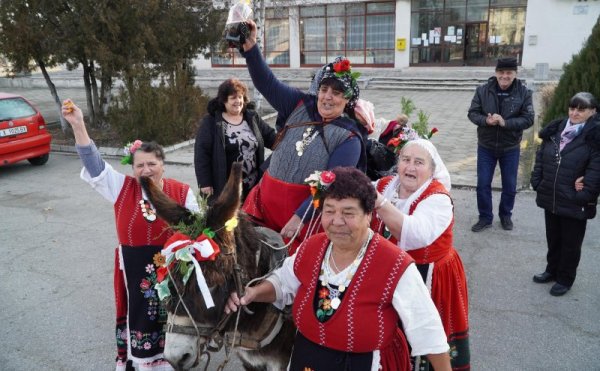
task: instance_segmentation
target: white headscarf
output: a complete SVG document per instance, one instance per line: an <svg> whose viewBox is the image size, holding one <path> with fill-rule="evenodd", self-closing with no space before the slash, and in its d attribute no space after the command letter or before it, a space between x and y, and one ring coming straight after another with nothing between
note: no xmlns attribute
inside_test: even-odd
<svg viewBox="0 0 600 371"><path fill-rule="evenodd" d="M438 180L445 187L447 191L451 191L451 182L450 175L438 152L436 148L429 140L425 139L415 139L417 140L412 140L406 143L403 149L411 145L418 145L428 151L432 159L435 166L435 170L432 178Z"/></svg>

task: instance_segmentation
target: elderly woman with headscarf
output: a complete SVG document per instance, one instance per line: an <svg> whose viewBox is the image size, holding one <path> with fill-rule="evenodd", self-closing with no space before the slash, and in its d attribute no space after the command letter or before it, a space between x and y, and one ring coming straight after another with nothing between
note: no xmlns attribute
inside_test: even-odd
<svg viewBox="0 0 600 371"><path fill-rule="evenodd" d="M415 261L425 283L440 314L450 348L453 369L465 370L470 368L470 358L468 336L468 301L466 277L461 259L453 245L453 226L454 222L453 205L449 192L451 186L449 174L434 145L427 139L418 139L408 142L400 149L396 175L382 178L376 183L378 194L373 221L371 227L409 254ZM416 365L428 362L424 359L415 360Z"/></svg>
<svg viewBox="0 0 600 371"><path fill-rule="evenodd" d="M242 209L258 224L263 225L279 232L285 239L295 239L290 252L301 242L309 231L310 220L314 210L311 205L310 188L303 182L313 171L330 169L337 166L349 166L358 168L364 171L366 167L366 156L364 140L367 134L365 128L356 121L354 108L359 97L359 90L356 72L352 72L348 59L341 59L326 66L318 85L317 96L302 92L279 81L266 64L259 49L256 45L256 25L250 20L251 33L243 45L243 52L249 72L255 86L267 100L285 122L278 135L268 168L260 182L249 194Z"/></svg>

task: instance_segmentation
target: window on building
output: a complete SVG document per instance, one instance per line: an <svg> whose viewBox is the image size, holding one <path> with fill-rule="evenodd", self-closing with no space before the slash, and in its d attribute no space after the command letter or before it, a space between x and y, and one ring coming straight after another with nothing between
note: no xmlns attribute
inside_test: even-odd
<svg viewBox="0 0 600 371"><path fill-rule="evenodd" d="M271 8L266 10L265 23L265 36L264 51L266 60L269 65L280 66L289 66L290 62L289 27L289 15L288 8Z"/></svg>
<svg viewBox="0 0 600 371"><path fill-rule="evenodd" d="M424 64L461 65L493 65L498 57L513 56L520 58L522 53L524 37L525 17L527 0L412 0L411 21L411 38L410 61L411 65Z"/></svg>
<svg viewBox="0 0 600 371"><path fill-rule="evenodd" d="M525 20L526 8L498 8L490 10L489 29L489 46L487 50L487 57L492 60L500 57L515 56L519 62L521 60L524 39L525 27Z"/></svg>
<svg viewBox="0 0 600 371"><path fill-rule="evenodd" d="M488 16L489 4L489 0L469 0L467 8L467 16L466 18L467 22L486 21Z"/></svg>
<svg viewBox="0 0 600 371"><path fill-rule="evenodd" d="M301 65L320 65L332 60L337 56L344 55L354 64L367 65L394 65L395 2L370 2L367 3L331 4L323 6L300 7L300 37Z"/></svg>
<svg viewBox="0 0 600 371"><path fill-rule="evenodd" d="M271 8L266 10L265 19L265 31L263 49L265 59L269 65L280 66L289 66L290 62L289 47L289 9L284 7L282 8ZM238 50L221 50L212 52L212 66L228 66L233 67L246 65L245 59L241 55Z"/></svg>

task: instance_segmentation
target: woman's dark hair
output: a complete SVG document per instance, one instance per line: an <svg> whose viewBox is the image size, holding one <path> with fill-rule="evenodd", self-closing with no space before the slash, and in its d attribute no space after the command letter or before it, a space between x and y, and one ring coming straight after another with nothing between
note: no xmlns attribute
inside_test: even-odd
<svg viewBox="0 0 600 371"><path fill-rule="evenodd" d="M351 167L337 167L332 170L336 177L335 180L327 189L323 191L321 197L322 201L321 206L327 197L338 200L349 198L358 199L362 209L366 213L371 213L374 208L377 195L375 189L366 174L355 168Z"/></svg>
<svg viewBox="0 0 600 371"><path fill-rule="evenodd" d="M597 100L591 93L587 92L579 92L572 97L569 103L569 108L590 109L595 109L600 110L600 107Z"/></svg>
<svg viewBox="0 0 600 371"><path fill-rule="evenodd" d="M217 100L221 111L225 111L225 104L228 100L229 96L239 93L243 95L244 99L244 111L249 101L248 96L248 90L246 85L242 82L240 80L231 78L226 80L219 86L217 94Z"/></svg>
<svg viewBox="0 0 600 371"><path fill-rule="evenodd" d="M321 86L331 87L332 89L343 93L345 90L344 84L339 80L335 78L326 78L321 81L319 85L319 90Z"/></svg>
<svg viewBox="0 0 600 371"><path fill-rule="evenodd" d="M135 158L135 154L139 151L141 151L147 153L152 153L159 159L163 161L165 160L165 154L163 149L160 145L153 141L149 142L143 142L141 146L136 151L132 153L132 166Z"/></svg>

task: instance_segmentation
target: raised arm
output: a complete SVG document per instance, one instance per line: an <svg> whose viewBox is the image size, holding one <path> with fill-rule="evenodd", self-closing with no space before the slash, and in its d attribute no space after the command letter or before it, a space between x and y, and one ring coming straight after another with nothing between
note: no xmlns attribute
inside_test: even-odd
<svg viewBox="0 0 600 371"><path fill-rule="evenodd" d="M63 102L62 109L62 115L72 127L77 145L83 146L87 146L91 144L91 139L88 134L83 117L81 109L77 106L74 103L71 99L67 99Z"/></svg>
<svg viewBox="0 0 600 371"><path fill-rule="evenodd" d="M289 86L279 81L268 66L263 58L260 50L256 44L256 25L253 21L249 21L249 25L251 33L243 46L244 52L242 53L245 58L248 69L254 85L267 100L272 107L282 116L287 118L304 95L300 90Z"/></svg>
<svg viewBox="0 0 600 371"><path fill-rule="evenodd" d="M66 99L63 103L62 110L62 115L72 127L76 143L76 148L85 168L92 178L97 177L105 168L105 163L102 158L94 143L89 136L86 128L81 109L76 105L70 99Z"/></svg>

